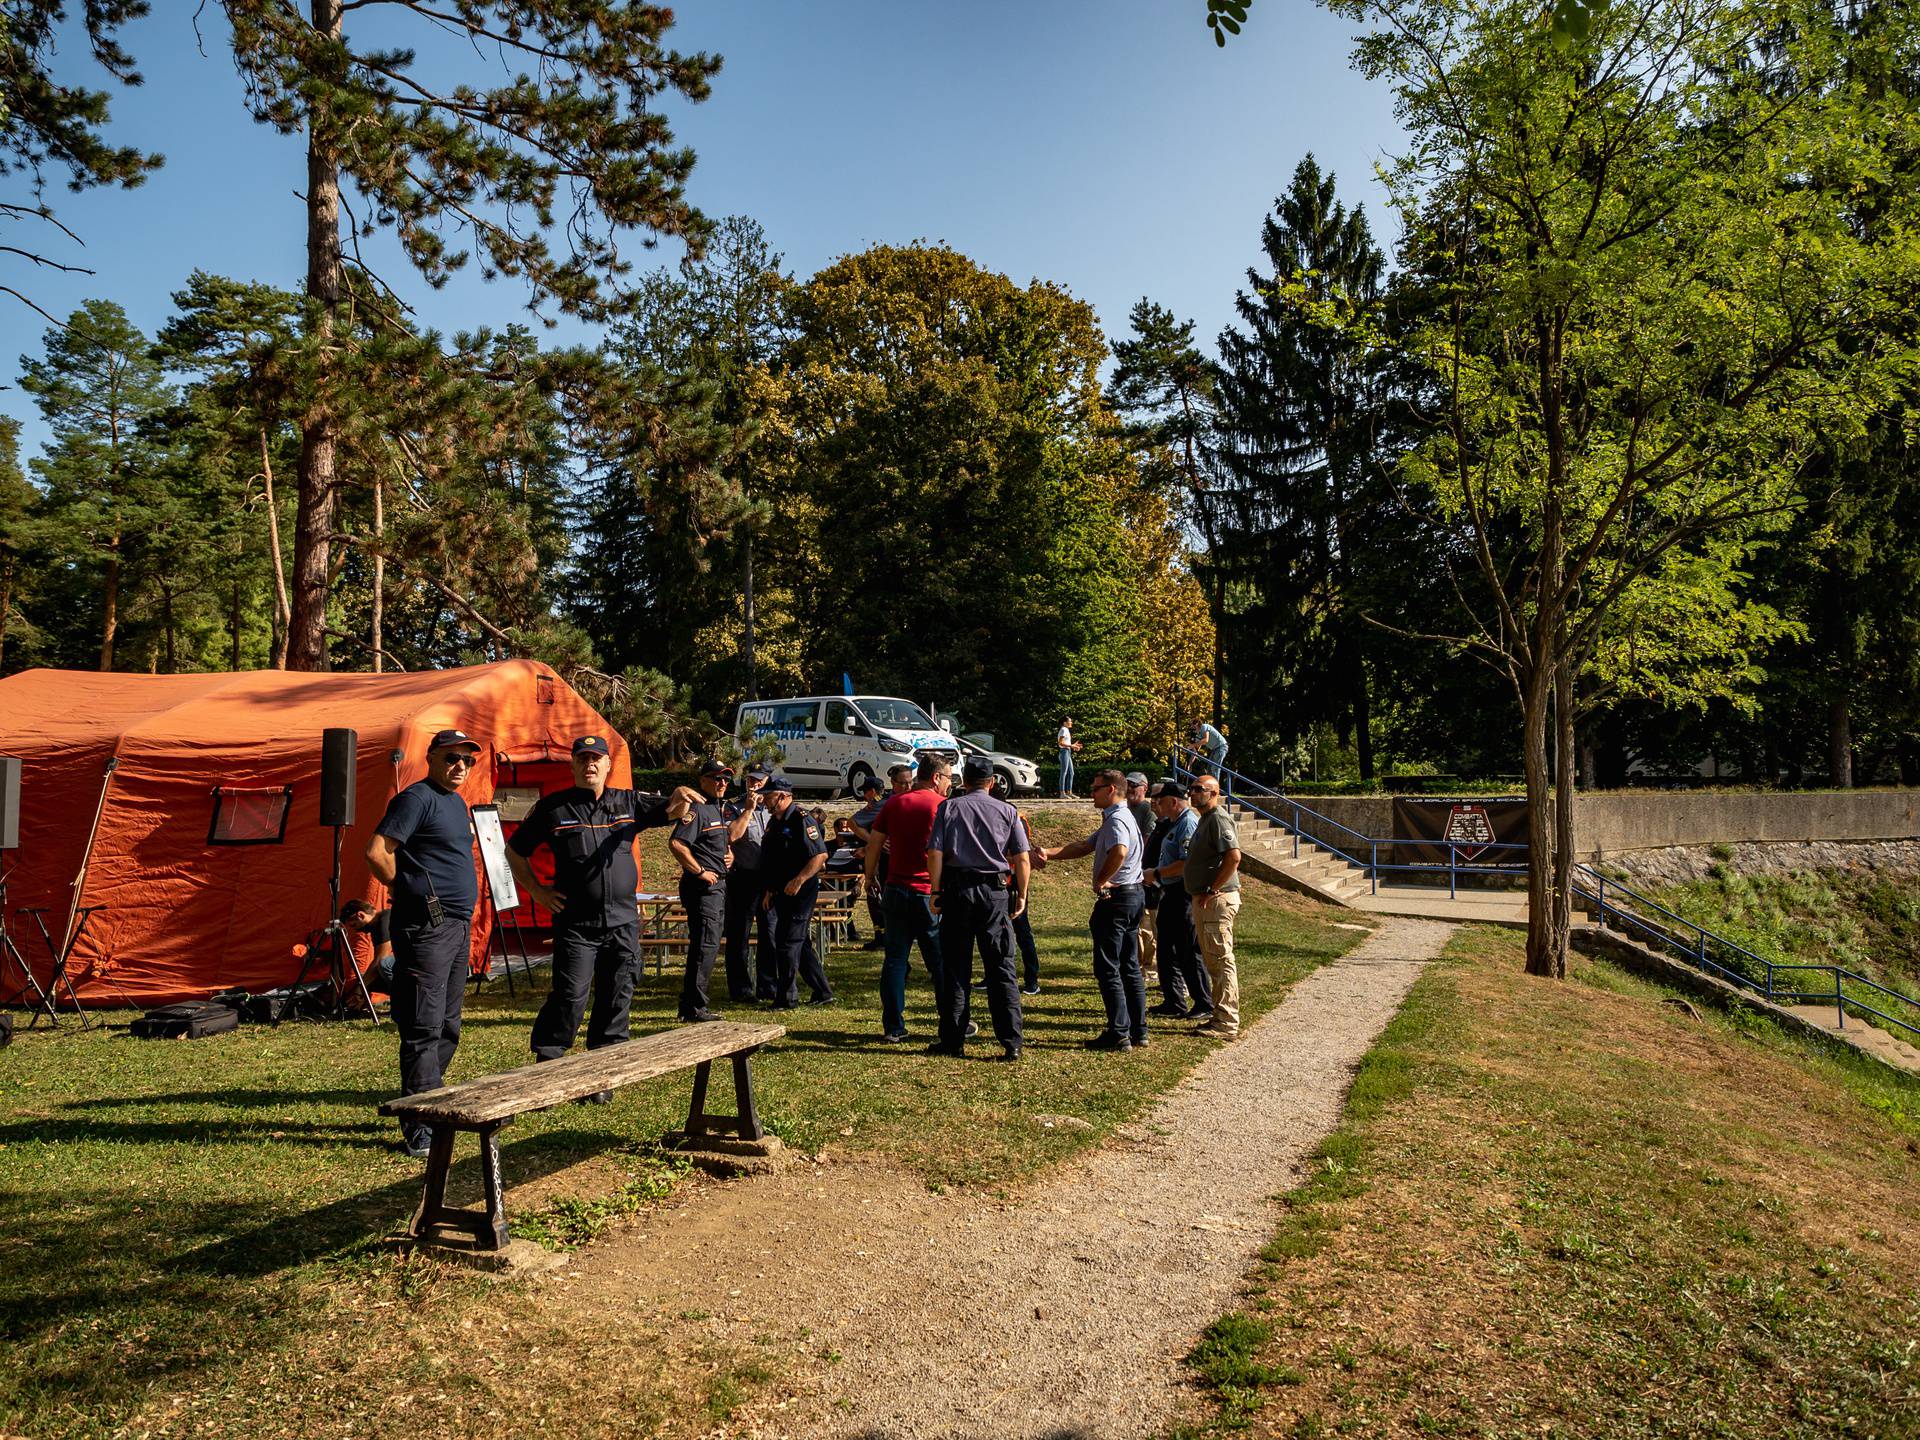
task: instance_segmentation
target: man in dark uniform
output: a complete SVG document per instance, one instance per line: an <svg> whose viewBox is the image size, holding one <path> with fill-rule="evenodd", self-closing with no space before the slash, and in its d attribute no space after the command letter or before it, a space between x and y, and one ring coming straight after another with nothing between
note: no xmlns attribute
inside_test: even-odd
<svg viewBox="0 0 1920 1440"><path fill-rule="evenodd" d="M679 894L686 917L688 947L686 971L679 1004L679 1018L684 1022L706 1022L721 1018L710 1008L708 986L723 936L732 822L721 802L734 772L719 759L708 759L698 773L699 798L673 830L668 847L681 868Z"/></svg>
<svg viewBox="0 0 1920 1440"><path fill-rule="evenodd" d="M736 1003L772 1002L774 968L770 912L760 906L763 889L760 879L762 843L770 818L763 791L769 771L757 763L744 772L742 792L725 803L723 811L728 821L732 857L724 903L724 929L729 999ZM747 951L750 930L755 936L754 966L749 967ZM758 970L757 988L753 971Z"/></svg>
<svg viewBox="0 0 1920 1440"><path fill-rule="evenodd" d="M390 802L368 846L366 858L373 877L388 888L392 900L391 931L396 962L389 1010L398 1032L402 1095L411 1095L438 1088L458 1046L470 955L470 922L478 898L469 807L458 793L477 763L480 745L461 730L442 730L428 744L427 776L402 790ZM424 1158L431 1134L426 1126L402 1124L407 1153Z"/></svg>
<svg viewBox="0 0 1920 1440"><path fill-rule="evenodd" d="M630 1001L639 966L637 892L639 875L632 844L639 831L669 824L684 817L700 796L683 786L667 797L608 787L612 766L609 743L600 735L578 737L571 748L575 786L541 797L508 841L508 859L518 884L553 914L552 987L534 1022L529 1046L538 1061L558 1059L573 1045L591 992L587 1047L595 1048L627 1040ZM542 843L549 845L555 864L552 886L537 881L528 859ZM601 1092L590 1100L607 1104L611 1092Z"/></svg>
<svg viewBox="0 0 1920 1440"><path fill-rule="evenodd" d="M1006 1061L1018 1061L1023 1043L1014 936L1010 916L1025 910L1030 872L1027 833L1012 805L992 795L993 765L985 756L969 756L964 767L965 792L947 799L937 810L927 848L928 873L942 930L942 985L939 1008L939 1037L929 1052L961 1056L968 1022L968 994L974 946L979 945L994 1030Z"/></svg>
<svg viewBox="0 0 1920 1440"><path fill-rule="evenodd" d="M798 981L804 968L811 993L809 1004L827 1004L832 1000L831 988L809 941L809 930L827 850L817 821L794 802L791 783L785 776L774 776L765 787L772 815L762 848L763 907L771 913L776 964L774 1009L792 1009L798 1004Z"/></svg>
<svg viewBox="0 0 1920 1440"><path fill-rule="evenodd" d="M863 847L870 843L873 835L872 827L888 796L878 777L869 775L862 778L858 792L862 801L861 807L851 817L853 832ZM866 904L873 929L872 937L863 948L870 950L884 948L884 912L878 896L870 890L866 896Z"/></svg>

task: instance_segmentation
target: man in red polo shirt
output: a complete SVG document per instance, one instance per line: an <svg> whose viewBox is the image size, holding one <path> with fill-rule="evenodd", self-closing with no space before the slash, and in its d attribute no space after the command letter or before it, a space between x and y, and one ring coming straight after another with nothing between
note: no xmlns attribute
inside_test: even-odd
<svg viewBox="0 0 1920 1440"><path fill-rule="evenodd" d="M922 755L912 788L889 797L872 823L864 866L868 894L880 894L885 930L885 948L881 984L883 1038L893 1044L908 1040L904 1014L906 981L913 947L917 940L937 997L941 992L942 967L938 921L931 908L927 850L935 815L951 783L948 762L931 755ZM878 880L883 859L886 867L884 888Z"/></svg>

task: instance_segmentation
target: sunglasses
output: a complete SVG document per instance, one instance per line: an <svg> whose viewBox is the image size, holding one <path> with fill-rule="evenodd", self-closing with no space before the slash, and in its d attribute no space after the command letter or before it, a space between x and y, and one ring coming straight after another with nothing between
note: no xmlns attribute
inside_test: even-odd
<svg viewBox="0 0 1920 1440"><path fill-rule="evenodd" d="M452 766L470 767L477 763L477 756L465 753L458 753L444 758L442 763Z"/></svg>

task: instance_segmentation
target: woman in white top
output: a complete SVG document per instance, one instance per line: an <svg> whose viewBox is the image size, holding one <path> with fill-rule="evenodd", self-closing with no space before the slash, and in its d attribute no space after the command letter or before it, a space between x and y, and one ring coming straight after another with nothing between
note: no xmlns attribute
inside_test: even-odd
<svg viewBox="0 0 1920 1440"><path fill-rule="evenodd" d="M1062 719L1056 738L1059 760L1059 794L1062 799L1073 796L1074 768L1074 754L1082 748L1072 735L1074 720L1069 716Z"/></svg>

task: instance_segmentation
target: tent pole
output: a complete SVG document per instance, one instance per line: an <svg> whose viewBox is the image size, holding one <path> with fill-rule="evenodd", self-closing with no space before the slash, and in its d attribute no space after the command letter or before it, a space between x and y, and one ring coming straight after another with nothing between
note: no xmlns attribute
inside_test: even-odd
<svg viewBox="0 0 1920 1440"><path fill-rule="evenodd" d="M67 955L73 942L78 915L83 902L85 885L109 788L120 759L117 752L106 758L101 787L82 858L73 884L69 915L63 935L61 953Z"/></svg>

